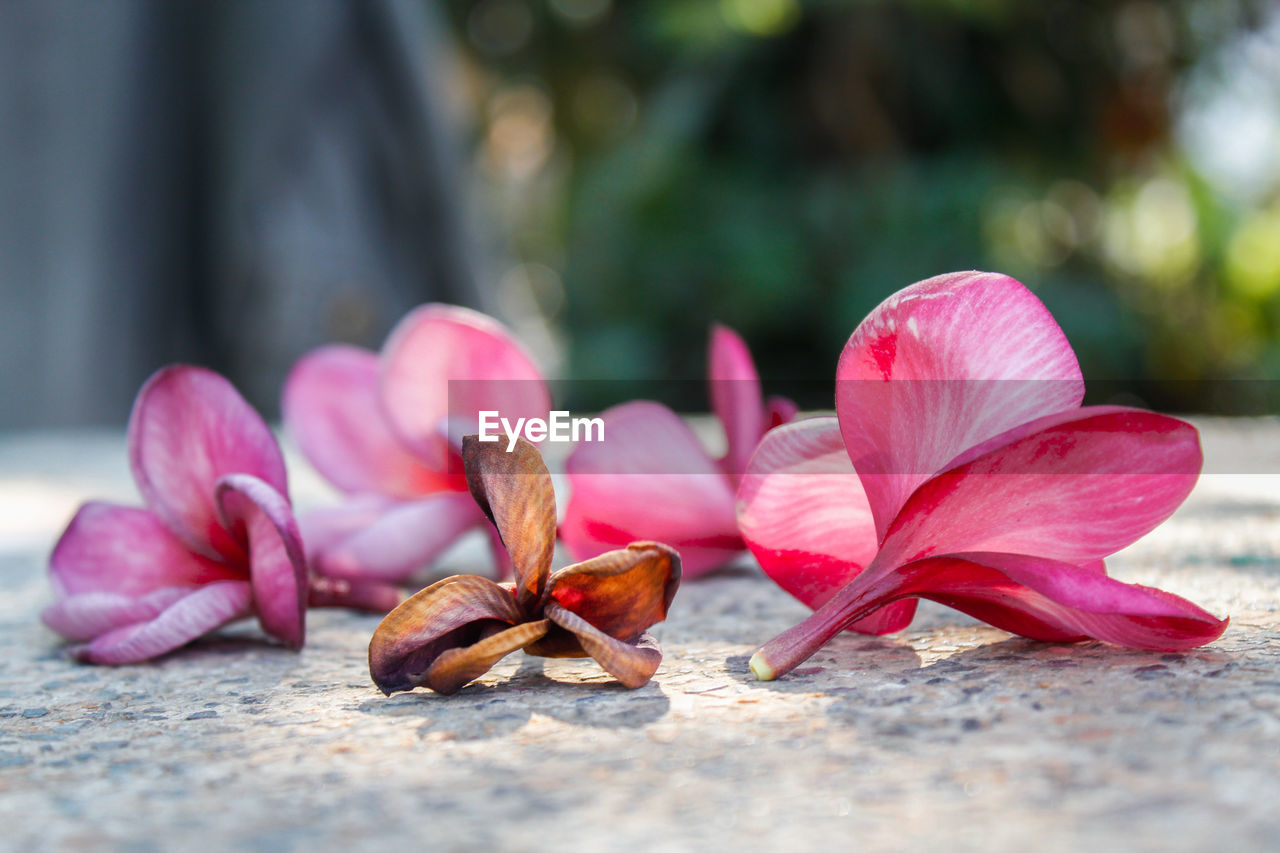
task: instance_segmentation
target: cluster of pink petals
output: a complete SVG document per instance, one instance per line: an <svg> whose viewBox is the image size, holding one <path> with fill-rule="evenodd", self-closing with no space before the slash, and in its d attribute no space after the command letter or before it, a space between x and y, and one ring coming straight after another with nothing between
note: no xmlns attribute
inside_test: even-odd
<svg viewBox="0 0 1280 853"><path fill-rule="evenodd" d="M489 524L468 492L459 454L460 435L475 431L478 411L493 410L508 418L547 417L551 398L545 381L524 349L498 321L468 309L431 303L411 311L392 332L380 354L352 346L334 345L321 348L300 359L285 384L283 407L285 424L314 468L348 496L342 504L303 515L301 522L314 570L327 577L400 582L429 565L465 531Z"/></svg>
<svg viewBox="0 0 1280 853"><path fill-rule="evenodd" d="M1152 530L1179 506L1196 483L1202 462L1197 431L1183 420L1116 406L1081 407L1084 389L1078 363L1064 335L1040 301L1013 278L985 273L956 273L919 282L887 299L853 332L837 367L836 416L801 421L770 432L751 460L738 494L738 520L747 545L773 580L817 611L806 621L773 639L753 656L750 668L763 680L787 673L843 629L885 634L908 626L919 597L939 601L1013 633L1057 643L1092 638L1144 649L1181 651L1220 637L1227 623L1173 594L1108 578L1102 560Z"/></svg>
<svg viewBox="0 0 1280 853"><path fill-rule="evenodd" d="M714 460L685 422L669 408L651 401L633 401L604 411L604 442L579 442L565 463L572 494L559 533L576 559L585 560L640 539L664 542L679 550L686 577L695 577L733 560L745 547L734 515L734 496L741 472L767 429L790 420L797 413L794 403L782 398L763 399L759 377L744 341L727 327L715 326L711 331L708 366L711 405L727 436L727 454Z"/></svg>
<svg viewBox="0 0 1280 853"><path fill-rule="evenodd" d="M285 467L279 447L265 423L224 378L201 368L180 366L163 369L148 380L135 401L128 428L129 461L146 508L88 502L76 514L56 546L49 563L56 601L42 613L46 625L76 643L72 653L81 660L102 664L129 664L161 655L231 621L255 615L266 632L295 649L303 644L308 581L302 545L287 494Z"/></svg>

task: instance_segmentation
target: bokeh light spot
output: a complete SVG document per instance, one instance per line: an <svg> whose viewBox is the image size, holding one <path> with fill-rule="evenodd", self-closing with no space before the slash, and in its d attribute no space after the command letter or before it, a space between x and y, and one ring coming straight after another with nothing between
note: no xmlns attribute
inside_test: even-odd
<svg viewBox="0 0 1280 853"><path fill-rule="evenodd" d="M791 28L799 19L801 10L797 0L721 0L720 5L721 14L727 24L732 28L752 35L766 37L780 34Z"/></svg>
<svg viewBox="0 0 1280 853"><path fill-rule="evenodd" d="M554 134L552 126L552 104L546 93L533 84L519 84L499 90L491 100L489 110L489 125L486 143L486 152L490 168L498 174L515 181L525 181L533 177L546 162L554 144Z"/></svg>
<svg viewBox="0 0 1280 853"><path fill-rule="evenodd" d="M1241 296L1259 300L1267 299L1280 291L1280 210L1272 209L1252 215L1234 233L1228 246L1225 271L1227 280L1232 290Z"/></svg>
<svg viewBox="0 0 1280 853"><path fill-rule="evenodd" d="M550 0L550 5L553 11L572 25L581 27L596 23L607 15L612 5L611 0Z"/></svg>

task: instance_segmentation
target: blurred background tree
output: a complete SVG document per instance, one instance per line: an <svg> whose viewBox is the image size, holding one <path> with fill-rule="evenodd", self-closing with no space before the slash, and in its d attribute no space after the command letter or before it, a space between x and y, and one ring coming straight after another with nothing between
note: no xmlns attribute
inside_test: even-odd
<svg viewBox="0 0 1280 853"><path fill-rule="evenodd" d="M429 299L469 304L508 320L554 378L608 380L564 384L561 403L587 411L642 395L702 411L706 328L718 319L747 337L764 376L808 407L830 406L833 369L843 343L867 311L892 292L929 275L973 267L1010 273L1038 292L1078 350L1094 401L1119 398L1177 411L1278 411L1280 403L1280 185L1280 6L1273 0L296 0L113 0L9 0L0 7L0 329L0 429L123 422L136 387L163 362L190 359L225 372L271 417L287 370L306 350L335 339L376 347L407 308Z"/></svg>
<svg viewBox="0 0 1280 853"><path fill-rule="evenodd" d="M1280 376L1280 15L1265 0L1059 0L653 0L637 4L601 0L456 0L447 6L461 53L460 100L473 116L474 163L485 193L484 210L501 228L510 251L497 295L507 314L559 375L574 378L700 377L707 323L719 319L745 335L765 376L799 381L802 404L829 407L834 363L845 340L868 310L901 286L940 272L976 268L1008 272L1035 290L1060 321L1080 356L1085 375L1158 407L1231 411L1250 383L1220 381ZM604 383L572 385L566 403L587 410L620 401Z"/></svg>

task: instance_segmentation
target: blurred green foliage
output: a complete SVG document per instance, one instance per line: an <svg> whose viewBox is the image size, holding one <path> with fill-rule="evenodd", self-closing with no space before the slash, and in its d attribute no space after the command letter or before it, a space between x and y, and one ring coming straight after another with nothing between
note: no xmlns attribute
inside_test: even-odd
<svg viewBox="0 0 1280 853"><path fill-rule="evenodd" d="M707 324L718 319L743 333L768 379L831 380L841 346L865 313L892 292L923 277L957 269L984 268L1010 273L1035 290L1057 316L1079 354L1087 378L1116 380L1150 404L1184 410L1225 405L1208 380L1280 377L1280 16L1263 0L1039 2L1035 0L655 0L484 0L449 4L475 117L475 163L514 254L502 291L515 310L536 310L562 333L567 349L562 374L574 378L690 378L702 375ZM616 402L592 383L572 405L591 408ZM802 404L829 407L829 389L812 393Z"/></svg>

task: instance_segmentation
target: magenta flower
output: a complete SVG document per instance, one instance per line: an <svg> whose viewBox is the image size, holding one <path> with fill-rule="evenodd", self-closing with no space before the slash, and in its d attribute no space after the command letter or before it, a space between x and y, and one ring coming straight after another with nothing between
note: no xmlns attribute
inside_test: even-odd
<svg viewBox="0 0 1280 853"><path fill-rule="evenodd" d="M640 539L666 542L680 551L685 574L691 578L729 562L745 548L734 515L734 495L740 474L765 431L794 417L796 405L782 397L763 401L760 382L746 344L731 329L716 325L711 332L708 369L711 404L727 436L727 453L714 460L684 421L667 407L650 401L628 402L603 412L604 442L577 444L565 464L572 492L559 535L576 558L583 561Z"/></svg>
<svg viewBox="0 0 1280 853"><path fill-rule="evenodd" d="M768 642L751 658L751 670L764 681L787 673L843 629L886 634L910 624L918 597L939 601L1013 633L1056 643L1095 639L1144 649L1181 651L1220 637L1227 624L1181 597L1108 578L1101 560L1152 530L1181 504L1197 480L1202 461L1197 431L1183 420L1116 406L1081 407L1083 383L1074 352L1047 310L1025 287L1007 276L960 272L919 282L887 299L862 322L847 344L837 368L836 416L802 421L770 432L752 459L738 494L738 518L747 544L771 578L816 611L810 618Z"/></svg>
<svg viewBox="0 0 1280 853"><path fill-rule="evenodd" d="M333 345L315 350L297 362L286 383L283 402L284 421L306 457L322 475L349 496L343 504L304 515L301 524L314 569L324 576L398 582L429 565L467 529L489 525L468 491L458 450L461 433L475 431L478 411L493 410L510 419L547 415L551 401L545 381L523 348L498 321L468 309L434 304L412 310L394 329L380 355L353 346Z"/></svg>
<svg viewBox="0 0 1280 853"><path fill-rule="evenodd" d="M135 401L128 428L129 460L145 509L93 501L81 507L58 542L49 561L56 602L43 612L47 626L79 644L72 653L81 660L102 664L131 664L163 654L231 621L256 614L264 630L290 647L302 647L308 583L302 546L287 495L286 474L281 452L266 424L223 377L202 368L179 366L160 370L146 382Z"/></svg>

